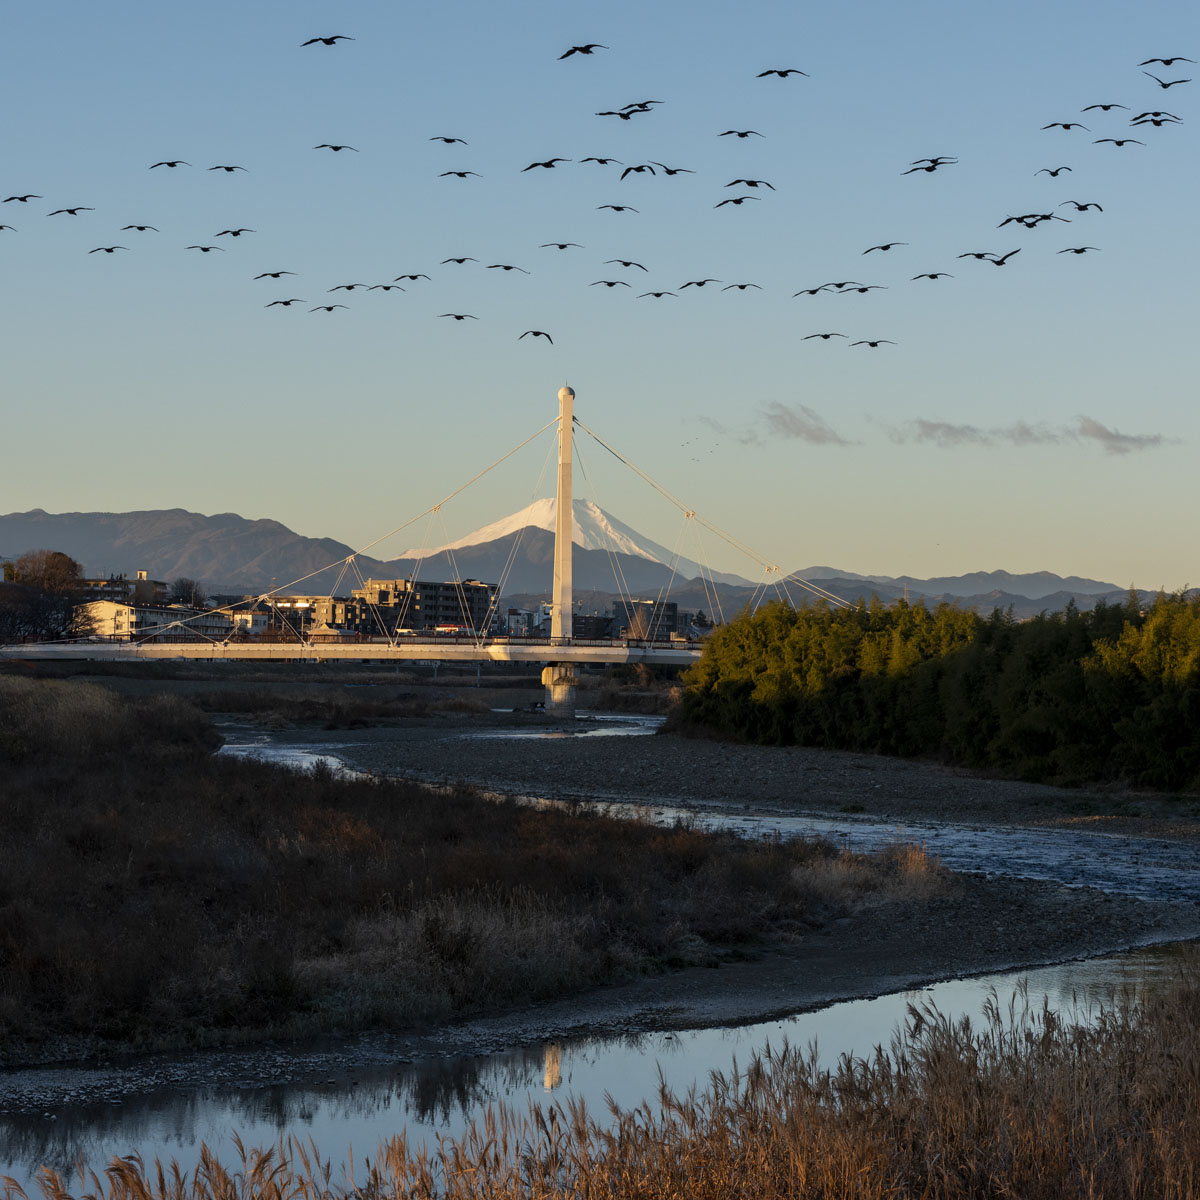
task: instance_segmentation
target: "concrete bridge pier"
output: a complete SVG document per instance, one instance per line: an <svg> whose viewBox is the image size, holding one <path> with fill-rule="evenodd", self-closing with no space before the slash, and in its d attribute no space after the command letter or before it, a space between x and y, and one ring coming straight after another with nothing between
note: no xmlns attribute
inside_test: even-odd
<svg viewBox="0 0 1200 1200"><path fill-rule="evenodd" d="M570 719L574 718L576 711L576 678L574 665L569 663L562 663L545 666L542 672L542 681L546 689L545 710L547 714Z"/></svg>

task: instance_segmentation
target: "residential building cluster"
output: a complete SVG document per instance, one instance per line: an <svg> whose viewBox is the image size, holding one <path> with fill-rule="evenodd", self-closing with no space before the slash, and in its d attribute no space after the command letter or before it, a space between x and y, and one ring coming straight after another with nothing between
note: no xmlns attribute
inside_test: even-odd
<svg viewBox="0 0 1200 1200"><path fill-rule="evenodd" d="M437 582L406 579L368 580L345 596L279 595L264 597L224 595L211 597L206 608L168 602L169 586L139 570L134 580L121 576L84 580L84 601L77 611L93 636L114 640L192 641L341 642L394 639L399 636L487 635L536 638L550 636L551 606L543 603L535 609L498 608L497 585L476 580ZM709 625L702 613L681 612L674 601L619 600L608 614L577 612L573 614L573 638L603 640L626 637L652 641L681 640L702 635Z"/></svg>

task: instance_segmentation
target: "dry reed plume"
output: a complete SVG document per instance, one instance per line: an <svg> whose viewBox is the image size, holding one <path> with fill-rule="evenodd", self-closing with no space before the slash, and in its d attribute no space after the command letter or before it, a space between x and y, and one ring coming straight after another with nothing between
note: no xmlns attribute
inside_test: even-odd
<svg viewBox="0 0 1200 1200"><path fill-rule="evenodd" d="M222 1165L206 1147L196 1172L120 1158L98 1173L80 1167L78 1189L48 1170L39 1179L43 1200L88 1196L109 1200L377 1200L729 1200L733 1197L839 1200L978 1200L982 1198L1192 1200L1200 1187L1200 980L1193 963L1169 989L1138 1002L1120 997L1084 1023L1066 1023L1045 1004L1039 1009L1021 995L1004 1007L993 997L978 1028L925 1007L911 1007L905 1027L867 1057L843 1056L832 1070L785 1043L681 1096L661 1086L656 1102L594 1118L581 1103L490 1109L458 1141L442 1140L433 1150L397 1136L381 1146L374 1158L339 1169L314 1146L291 1138L268 1150L247 1150L237 1141L238 1161ZM6 1200L25 1196L10 1180Z"/></svg>

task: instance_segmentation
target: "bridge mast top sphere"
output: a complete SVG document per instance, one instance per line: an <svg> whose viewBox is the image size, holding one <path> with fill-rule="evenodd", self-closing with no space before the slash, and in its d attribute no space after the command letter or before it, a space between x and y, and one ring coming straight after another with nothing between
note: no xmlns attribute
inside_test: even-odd
<svg viewBox="0 0 1200 1200"><path fill-rule="evenodd" d="M570 387L566 385L559 389L558 398L560 402L568 398L573 399L575 396L575 391Z"/></svg>

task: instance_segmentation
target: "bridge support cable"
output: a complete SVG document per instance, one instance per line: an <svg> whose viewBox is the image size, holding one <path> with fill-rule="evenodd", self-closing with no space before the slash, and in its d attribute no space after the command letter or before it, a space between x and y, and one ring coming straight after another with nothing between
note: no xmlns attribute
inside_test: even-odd
<svg viewBox="0 0 1200 1200"><path fill-rule="evenodd" d="M632 590L628 585L617 555L612 538L607 529L603 531L603 545L613 576L615 588L620 598L632 608L633 597ZM594 503L601 507L599 496L586 467L582 453L577 443L576 448L576 458L588 489Z"/></svg>
<svg viewBox="0 0 1200 1200"><path fill-rule="evenodd" d="M484 630L490 629L499 615L500 599L506 587L529 526L522 526L511 544L505 563L500 573L495 592L489 606L484 623ZM530 503L536 500L541 489L552 456L556 448L555 443L551 441L544 456L542 466L530 494Z"/></svg>
<svg viewBox="0 0 1200 1200"><path fill-rule="evenodd" d="M707 553L707 549L704 545L699 526L696 524L694 511L689 510L688 517L690 528L697 549L696 560L702 565L701 579L706 601L711 612L715 613L719 623L725 623L721 603L715 580L712 579L712 573Z"/></svg>
<svg viewBox="0 0 1200 1200"><path fill-rule="evenodd" d="M682 512L690 511L687 506L646 472L624 456L577 417L575 422L599 444L621 463ZM698 524L768 571L779 571L778 566L743 542L706 519L696 514L692 517ZM857 606L793 573L786 577L795 584L837 606L853 608Z"/></svg>

